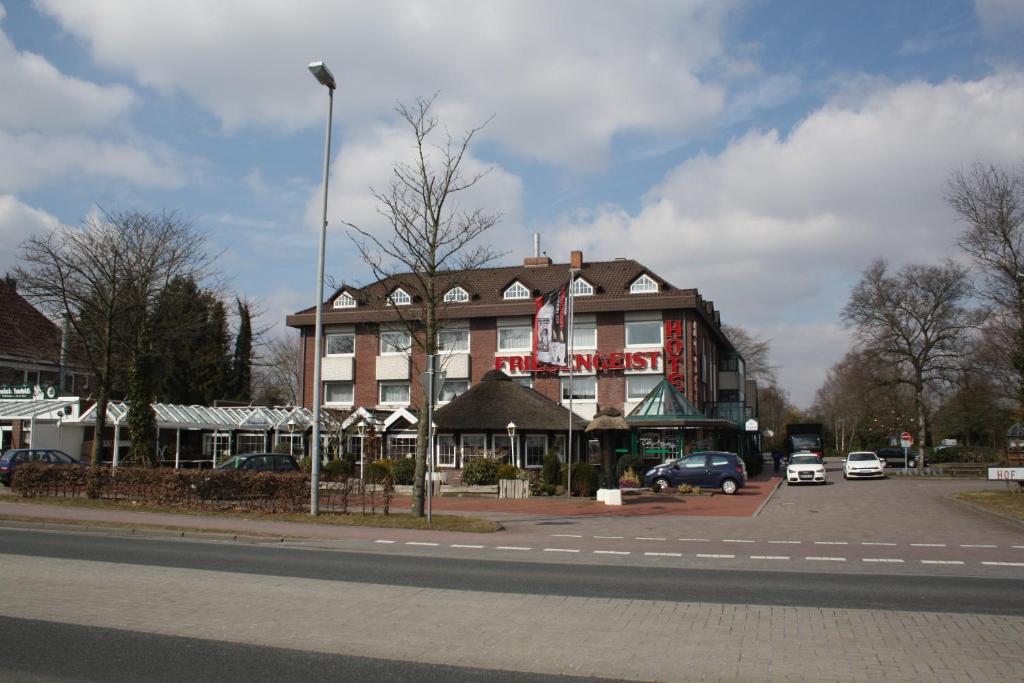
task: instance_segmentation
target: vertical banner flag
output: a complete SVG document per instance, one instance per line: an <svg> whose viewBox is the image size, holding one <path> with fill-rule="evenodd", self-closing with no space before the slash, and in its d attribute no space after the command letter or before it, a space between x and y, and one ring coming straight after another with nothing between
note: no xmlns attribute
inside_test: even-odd
<svg viewBox="0 0 1024 683"><path fill-rule="evenodd" d="M534 323L533 346L535 366L539 368L543 365L562 367L568 366L567 331L567 303L568 287L567 285L536 298L537 310Z"/></svg>

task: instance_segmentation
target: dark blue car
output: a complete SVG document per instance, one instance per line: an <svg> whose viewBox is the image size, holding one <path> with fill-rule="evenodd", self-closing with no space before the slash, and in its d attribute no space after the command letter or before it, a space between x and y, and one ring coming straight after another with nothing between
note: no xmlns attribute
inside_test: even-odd
<svg viewBox="0 0 1024 683"><path fill-rule="evenodd" d="M663 491L685 484L702 488L716 488L727 494L733 494L745 485L747 478L745 465L741 457L733 453L712 451L696 453L658 465L646 473L644 484L656 491Z"/></svg>
<svg viewBox="0 0 1024 683"><path fill-rule="evenodd" d="M14 471L19 464L27 462L39 462L47 464L58 464L65 465L70 464L85 465L85 464L62 451L55 449L11 449L0 455L0 483L9 487Z"/></svg>

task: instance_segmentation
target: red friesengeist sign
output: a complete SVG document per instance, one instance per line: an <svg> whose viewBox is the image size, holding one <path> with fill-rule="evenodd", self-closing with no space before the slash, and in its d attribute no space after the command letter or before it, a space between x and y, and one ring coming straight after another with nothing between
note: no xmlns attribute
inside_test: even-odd
<svg viewBox="0 0 1024 683"><path fill-rule="evenodd" d="M641 351L637 352L622 352L583 354L574 354L574 371L592 370L601 371L628 370L659 370L660 351ZM503 370L507 369L511 372L546 372L555 373L567 369L562 367L538 364L532 355L523 356L495 356L495 370Z"/></svg>

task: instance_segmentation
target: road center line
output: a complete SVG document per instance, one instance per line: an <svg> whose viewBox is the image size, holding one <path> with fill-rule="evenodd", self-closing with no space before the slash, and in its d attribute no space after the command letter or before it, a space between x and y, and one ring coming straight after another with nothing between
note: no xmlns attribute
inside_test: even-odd
<svg viewBox="0 0 1024 683"><path fill-rule="evenodd" d="M770 540L766 543L773 544L801 544L803 541L787 540Z"/></svg>
<svg viewBox="0 0 1024 683"><path fill-rule="evenodd" d="M410 542L406 542L405 545L418 546L438 546L440 543L432 542L417 542L414 541Z"/></svg>
<svg viewBox="0 0 1024 683"><path fill-rule="evenodd" d="M1024 567L1024 562L1012 562L990 561L984 561L980 564L991 566L1003 566Z"/></svg>
<svg viewBox="0 0 1024 683"><path fill-rule="evenodd" d="M862 562L887 563L904 563L904 559L892 558L862 558Z"/></svg>
<svg viewBox="0 0 1024 683"><path fill-rule="evenodd" d="M1012 545L1011 548L1018 549L1024 549L1024 545Z"/></svg>
<svg viewBox="0 0 1024 683"><path fill-rule="evenodd" d="M921 560L920 562L923 564L950 565L962 565L966 563L964 561L944 560Z"/></svg>
<svg viewBox="0 0 1024 683"><path fill-rule="evenodd" d="M704 558L727 559L734 559L736 555L728 554L702 554L698 553L696 556L699 558Z"/></svg>
<svg viewBox="0 0 1024 683"><path fill-rule="evenodd" d="M620 551L598 550L593 551L594 554L615 555L631 555L630 551Z"/></svg>
<svg viewBox="0 0 1024 683"><path fill-rule="evenodd" d="M476 549L481 549L485 547L482 545L456 544L451 544L452 549L453 548Z"/></svg>
<svg viewBox="0 0 1024 683"><path fill-rule="evenodd" d="M998 546L994 544L960 544L960 547L965 548L997 548Z"/></svg>
<svg viewBox="0 0 1024 683"><path fill-rule="evenodd" d="M577 553L581 552L577 549L555 548L544 548L543 551L546 552L554 552L573 553Z"/></svg>
<svg viewBox="0 0 1024 683"><path fill-rule="evenodd" d="M847 558L841 557L834 557L812 556L807 556L803 559L810 561L826 561L845 562Z"/></svg>
<svg viewBox="0 0 1024 683"><path fill-rule="evenodd" d="M761 560L789 560L791 557L787 556L761 555L753 555L750 559Z"/></svg>
<svg viewBox="0 0 1024 683"><path fill-rule="evenodd" d="M378 539L380 540L376 540L373 542L380 544L393 544L397 542L393 540L388 540Z"/></svg>
<svg viewBox="0 0 1024 683"><path fill-rule="evenodd" d="M497 546L496 549L499 550L525 551L533 549L529 547L513 546Z"/></svg>
<svg viewBox="0 0 1024 683"><path fill-rule="evenodd" d="M757 541L752 540L740 539L723 539L723 542L732 543L754 543Z"/></svg>
<svg viewBox="0 0 1024 683"><path fill-rule="evenodd" d="M622 539L625 537L621 536L593 536L594 539Z"/></svg>
<svg viewBox="0 0 1024 683"><path fill-rule="evenodd" d="M848 542L842 541L814 541L814 544L819 545L848 545Z"/></svg>
<svg viewBox="0 0 1024 683"><path fill-rule="evenodd" d="M681 557L681 553L665 552L645 552L644 555L647 556L675 557Z"/></svg>
<svg viewBox="0 0 1024 683"><path fill-rule="evenodd" d="M634 541L635 540L652 541L667 541L667 538L661 537L635 537Z"/></svg>
<svg viewBox="0 0 1024 683"><path fill-rule="evenodd" d="M709 542L710 539L704 538L680 538L677 540L684 542Z"/></svg>
<svg viewBox="0 0 1024 683"><path fill-rule="evenodd" d="M553 534L550 536L554 537L577 538L582 538L582 535L572 534Z"/></svg>
<svg viewBox="0 0 1024 683"><path fill-rule="evenodd" d="M861 545L868 546L894 546L898 545L897 543L889 542L862 542Z"/></svg>
<svg viewBox="0 0 1024 683"><path fill-rule="evenodd" d="M922 543L911 543L910 546L913 547L946 547L946 544Z"/></svg>

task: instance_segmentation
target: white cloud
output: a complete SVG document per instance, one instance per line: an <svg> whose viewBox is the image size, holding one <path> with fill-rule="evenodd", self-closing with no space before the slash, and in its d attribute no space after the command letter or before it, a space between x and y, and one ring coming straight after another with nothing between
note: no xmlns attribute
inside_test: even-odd
<svg viewBox="0 0 1024 683"><path fill-rule="evenodd" d="M309 60L324 59L338 78L337 115L350 125L376 121L397 100L442 90L449 105L441 114L457 129L499 115L486 134L525 156L582 168L602 165L615 135L636 130L655 137L683 137L706 125L723 106L724 90L704 78L704 74L729 72L733 60L724 52L723 35L732 3L703 0L633 3L583 1L463 2L448 0L376 3L330 0L300 3L247 3L243 12L235 4L188 0L171 3L125 3L115 0L36 0L70 33L82 39L98 63L131 72L139 83L168 92L183 91L220 118L227 129L250 125L297 127L317 124L323 119L324 92L304 69Z"/></svg>
<svg viewBox="0 0 1024 683"><path fill-rule="evenodd" d="M27 238L46 231L58 225L59 221L49 213L23 203L17 197L7 194L0 194L0 272L7 272L18 263L18 246Z"/></svg>
<svg viewBox="0 0 1024 683"><path fill-rule="evenodd" d="M961 228L944 200L945 185L951 171L979 160L1013 165L1024 155L1024 74L1007 73L969 82L882 84L856 98L842 97L810 114L785 136L776 131L753 131L731 142L719 155L701 154L681 164L647 194L643 209L633 216L614 206L567 217L554 230L560 254L581 246L590 257L633 256L679 286L697 287L723 311L723 319L762 332L779 321L796 324L835 319L852 283L870 259L883 255L897 263L933 261L955 253L955 241ZM776 348L785 353L796 342L787 335L774 335ZM808 387L793 387L794 393L806 394ZM846 348L834 348L835 360Z"/></svg>
<svg viewBox="0 0 1024 683"><path fill-rule="evenodd" d="M1019 41L1019 31L1024 28L1024 4L1019 0L975 0L976 9L983 28L990 33L1015 33Z"/></svg>

